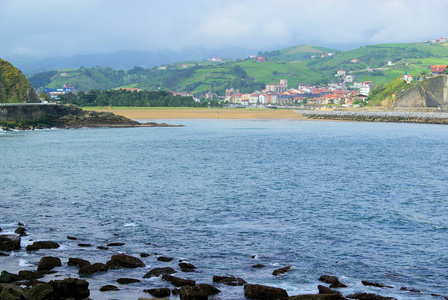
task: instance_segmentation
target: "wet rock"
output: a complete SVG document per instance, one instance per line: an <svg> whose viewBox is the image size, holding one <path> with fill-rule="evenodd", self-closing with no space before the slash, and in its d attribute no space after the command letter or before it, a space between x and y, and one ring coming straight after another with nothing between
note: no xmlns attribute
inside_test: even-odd
<svg viewBox="0 0 448 300"><path fill-rule="evenodd" d="M21 278L16 274L10 273L4 270L0 273L0 283L9 283L20 280Z"/></svg>
<svg viewBox="0 0 448 300"><path fill-rule="evenodd" d="M11 284L0 284L0 299L5 300L18 300L25 299L23 291L21 288L15 285Z"/></svg>
<svg viewBox="0 0 448 300"><path fill-rule="evenodd" d="M52 294L50 299L61 299L72 298L77 300L82 299L89 297L90 293L88 288L89 284L86 280L78 279L69 278L61 280L51 280L49 283L54 290Z"/></svg>
<svg viewBox="0 0 448 300"><path fill-rule="evenodd" d="M145 257L149 257L150 255L146 253L140 253L140 257L144 258Z"/></svg>
<svg viewBox="0 0 448 300"><path fill-rule="evenodd" d="M68 236L67 235L67 239L72 240L77 240L77 238L76 237Z"/></svg>
<svg viewBox="0 0 448 300"><path fill-rule="evenodd" d="M25 236L27 235L26 231L28 230L23 227L19 227L13 232L20 235L18 236Z"/></svg>
<svg viewBox="0 0 448 300"><path fill-rule="evenodd" d="M2 251L6 251L19 250L21 247L20 242L21 244L21 239L19 236L11 235L0 235L0 250Z"/></svg>
<svg viewBox="0 0 448 300"><path fill-rule="evenodd" d="M338 277L334 276L326 275L322 275L318 280L326 283L330 283L330 288L341 288L346 287L348 286L344 284L339 281Z"/></svg>
<svg viewBox="0 0 448 300"><path fill-rule="evenodd" d="M92 247L92 245L87 243L79 243L78 246L81 247Z"/></svg>
<svg viewBox="0 0 448 300"><path fill-rule="evenodd" d="M146 293L148 293L156 297L166 297L170 295L170 289L168 288L155 288L151 289L148 289L142 290Z"/></svg>
<svg viewBox="0 0 448 300"><path fill-rule="evenodd" d="M272 274L275 276L277 276L277 275L285 273L289 271L291 267L289 266L287 266L276 270L274 270Z"/></svg>
<svg viewBox="0 0 448 300"><path fill-rule="evenodd" d="M254 298L263 300L266 299L284 299L288 297L286 290L279 288L254 284L246 284L244 287L244 294L246 298Z"/></svg>
<svg viewBox="0 0 448 300"><path fill-rule="evenodd" d="M19 221L17 225L20 226L24 226L24 224L20 222Z"/></svg>
<svg viewBox="0 0 448 300"><path fill-rule="evenodd" d="M383 296L371 293L357 293L355 294L348 295L345 297L350 299L369 300L396 300L396 298L390 297L383 297Z"/></svg>
<svg viewBox="0 0 448 300"><path fill-rule="evenodd" d="M167 262L169 262L173 260L174 258L162 256L161 256L157 258L158 261Z"/></svg>
<svg viewBox="0 0 448 300"><path fill-rule="evenodd" d="M127 278L121 278L117 279L117 281L119 284L129 284L139 282L141 281L137 279Z"/></svg>
<svg viewBox="0 0 448 300"><path fill-rule="evenodd" d="M3 231L1 227L0 230L1 233Z"/></svg>
<svg viewBox="0 0 448 300"><path fill-rule="evenodd" d="M178 265L181 269L182 272L195 272L193 271L197 268L192 264L183 262L179 263Z"/></svg>
<svg viewBox="0 0 448 300"><path fill-rule="evenodd" d="M121 246L125 245L125 243L117 242L113 242L115 243L111 243L107 244L108 247Z"/></svg>
<svg viewBox="0 0 448 300"><path fill-rule="evenodd" d="M255 264L257 265L253 265L252 268L262 268L267 267L265 265L261 264Z"/></svg>
<svg viewBox="0 0 448 300"><path fill-rule="evenodd" d="M176 272L173 268L169 267L164 267L166 268L155 268L146 273L143 277L144 278L146 278L157 277L161 275L172 274L176 273Z"/></svg>
<svg viewBox="0 0 448 300"><path fill-rule="evenodd" d="M0 251L0 256L9 256L9 254L8 254L1 252Z"/></svg>
<svg viewBox="0 0 448 300"><path fill-rule="evenodd" d="M31 299L39 300L50 299L51 295L54 291L54 290L51 285L44 283L42 284L38 284L33 286L31 290L27 292L27 296Z"/></svg>
<svg viewBox="0 0 448 300"><path fill-rule="evenodd" d="M393 288L392 286L388 286L377 283L366 281L362 281L362 284L367 286L371 286L383 288Z"/></svg>
<svg viewBox="0 0 448 300"><path fill-rule="evenodd" d="M57 243L52 241L37 241L32 244L33 245L28 245L26 248L27 251L31 251L41 249L56 249L60 247L61 246Z"/></svg>
<svg viewBox="0 0 448 300"><path fill-rule="evenodd" d="M39 262L37 270L39 271L44 270L51 270L55 267L62 266L61 261L58 257L57 257L45 256L47 257L42 257Z"/></svg>
<svg viewBox="0 0 448 300"><path fill-rule="evenodd" d="M340 292L327 287L326 286L318 285L319 294L336 294L340 295Z"/></svg>
<svg viewBox="0 0 448 300"><path fill-rule="evenodd" d="M113 285L104 285L106 286L102 286L99 290L103 292L106 291L115 291L119 290L118 287L117 287Z"/></svg>
<svg viewBox="0 0 448 300"><path fill-rule="evenodd" d="M68 263L69 266L77 266L81 267L90 265L90 262L86 260L78 258L69 258Z"/></svg>
<svg viewBox="0 0 448 300"><path fill-rule="evenodd" d="M403 291L408 291L414 293L421 293L421 291L413 288L401 287L400 290Z"/></svg>
<svg viewBox="0 0 448 300"><path fill-rule="evenodd" d="M43 278L44 277L42 273L42 272L35 271L31 271L23 270L24 271L19 271L18 274L21 279L28 280Z"/></svg>
<svg viewBox="0 0 448 300"><path fill-rule="evenodd" d="M207 300L210 295L214 295L220 293L220 290L211 285L205 284L199 284L195 286L183 286L179 291L179 295L181 300Z"/></svg>
<svg viewBox="0 0 448 300"><path fill-rule="evenodd" d="M171 291L172 294L175 295L179 295L180 289L178 288L173 288Z"/></svg>
<svg viewBox="0 0 448 300"><path fill-rule="evenodd" d="M233 276L213 276L213 282L223 283L223 284L231 286L241 286L247 283L246 282L246 281L241 278Z"/></svg>
<svg viewBox="0 0 448 300"><path fill-rule="evenodd" d="M97 249L104 250L109 250L109 248L107 247L102 246L98 246Z"/></svg>
<svg viewBox="0 0 448 300"><path fill-rule="evenodd" d="M108 267L112 269L123 268L132 268L145 267L145 264L139 259L135 257L123 254L118 254L112 256L110 261L107 262Z"/></svg>
<svg viewBox="0 0 448 300"><path fill-rule="evenodd" d="M98 272L106 272L110 269L109 268L106 264L100 263L95 263L93 264L80 267L79 272L77 272L81 275L91 275Z"/></svg>
<svg viewBox="0 0 448 300"><path fill-rule="evenodd" d="M291 300L343 300L347 299L338 294L304 294L302 295L292 296L286 299Z"/></svg>
<svg viewBox="0 0 448 300"><path fill-rule="evenodd" d="M162 278L163 280L171 282L174 285L178 287L187 286L192 286L196 285L196 282L193 280L184 279L170 275L166 274L167 275L163 275Z"/></svg>

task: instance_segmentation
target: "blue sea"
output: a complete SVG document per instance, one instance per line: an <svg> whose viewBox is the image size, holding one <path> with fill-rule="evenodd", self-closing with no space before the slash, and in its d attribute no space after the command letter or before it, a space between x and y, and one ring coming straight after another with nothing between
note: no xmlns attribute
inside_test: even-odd
<svg viewBox="0 0 448 300"><path fill-rule="evenodd" d="M211 284L213 275L234 275L254 284L262 284L286 289L290 296L317 292L318 278L325 274L336 276L349 287L339 290L345 295L357 292L367 292L404 299L440 299L430 294L448 295L448 126L417 124L299 121L169 120L173 124L185 124L180 128L102 128L0 132L0 202L2 234L15 232L18 222L24 223L29 235L22 238L22 249L0 259L2 269L12 272L35 270L41 257L48 255L60 257L64 265L43 280L78 277L77 268L65 265L69 257L79 257L94 262L105 262L118 252L139 257L139 253L149 253L150 257L142 258L146 268L113 270L88 277L92 299L134 299L151 296L142 290L157 287L174 287L158 278L142 279L145 273L156 267L172 267L179 271L175 276ZM215 299L244 299L243 288L216 284L222 292ZM57 241L60 249L25 252L25 246L39 240ZM177 266L180 259L198 267L195 273L182 273ZM121 285L115 279L124 277L141 279L140 283ZM99 287L107 284L117 285L121 290L113 292L99 292ZM272 276L273 270L291 265L289 272L279 276ZM366 287L361 280L380 283L393 288ZM101 250L95 247L123 241L124 246ZM173 257L173 262L158 262L157 255ZM91 243L92 247L79 247L77 243ZM399 290L403 288L418 290L422 293ZM68 240L66 236L76 236L78 241ZM256 264L264 264L265 268L252 268Z"/></svg>

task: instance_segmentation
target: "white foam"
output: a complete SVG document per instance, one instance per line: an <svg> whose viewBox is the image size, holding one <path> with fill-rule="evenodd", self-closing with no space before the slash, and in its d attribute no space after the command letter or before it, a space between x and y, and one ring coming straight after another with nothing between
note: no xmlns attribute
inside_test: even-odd
<svg viewBox="0 0 448 300"><path fill-rule="evenodd" d="M128 223L124 224L124 227L137 227L137 224L133 223Z"/></svg>
<svg viewBox="0 0 448 300"><path fill-rule="evenodd" d="M32 267L33 265L29 263L30 262L24 259L19 259L19 264L17 264L21 267Z"/></svg>

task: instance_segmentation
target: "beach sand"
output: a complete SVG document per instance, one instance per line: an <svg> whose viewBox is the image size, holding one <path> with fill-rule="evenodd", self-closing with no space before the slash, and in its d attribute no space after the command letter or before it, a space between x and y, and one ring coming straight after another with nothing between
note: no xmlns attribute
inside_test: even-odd
<svg viewBox="0 0 448 300"><path fill-rule="evenodd" d="M276 110L272 109L261 110L239 109L206 109L208 108L174 109L118 109L112 108L111 110L107 109L96 109L88 108L97 111L112 112L117 115L121 115L131 119L165 120L174 119L257 119L261 120L266 119L280 119L303 120L310 120L301 114L291 110L281 109Z"/></svg>

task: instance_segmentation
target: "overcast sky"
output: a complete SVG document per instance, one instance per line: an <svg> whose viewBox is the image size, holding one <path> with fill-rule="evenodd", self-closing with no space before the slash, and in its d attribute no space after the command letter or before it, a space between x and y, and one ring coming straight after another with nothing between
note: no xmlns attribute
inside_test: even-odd
<svg viewBox="0 0 448 300"><path fill-rule="evenodd" d="M115 52L125 50L150 51L181 50L187 48L200 48L211 49L228 48L262 50L273 50L295 45L310 44L345 49L372 44L392 42L409 42L448 37L448 0L244 0L70 0L0 0L0 57L29 56L39 58Z"/></svg>

